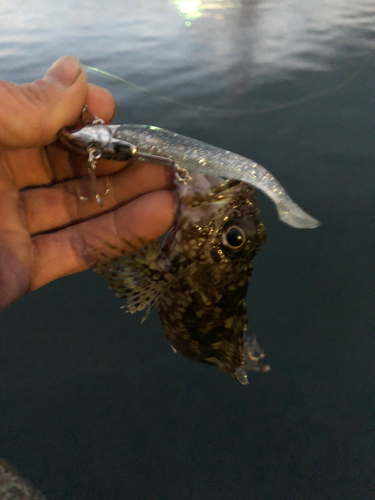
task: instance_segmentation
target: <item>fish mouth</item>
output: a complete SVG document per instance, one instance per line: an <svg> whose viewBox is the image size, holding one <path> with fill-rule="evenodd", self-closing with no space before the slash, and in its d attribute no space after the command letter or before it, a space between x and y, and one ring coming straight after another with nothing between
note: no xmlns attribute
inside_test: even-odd
<svg viewBox="0 0 375 500"><path fill-rule="evenodd" d="M199 189L206 189L210 190L214 188L224 184L226 182L224 178L220 177L215 177L211 175L207 174L203 174L195 172L189 172L190 178L187 183L191 187Z"/></svg>
<svg viewBox="0 0 375 500"><path fill-rule="evenodd" d="M212 218L217 211L226 211L227 207L232 204L237 195L245 190L249 189L249 185L237 180L226 180L220 177L214 177L210 175L193 172L190 179L184 184L178 183L177 188L179 203L179 208L176 215L176 222L182 220L186 223L205 223Z"/></svg>
<svg viewBox="0 0 375 500"><path fill-rule="evenodd" d="M238 180L228 180L221 177L215 177L211 175L193 172L189 175L189 179L182 184L178 184L177 188L182 199L188 199L196 195L198 201L200 197L203 200L205 196L209 196L212 202L216 201L215 199L215 195L219 195L220 199L226 198L242 190L246 184ZM237 185L239 188L234 189Z"/></svg>

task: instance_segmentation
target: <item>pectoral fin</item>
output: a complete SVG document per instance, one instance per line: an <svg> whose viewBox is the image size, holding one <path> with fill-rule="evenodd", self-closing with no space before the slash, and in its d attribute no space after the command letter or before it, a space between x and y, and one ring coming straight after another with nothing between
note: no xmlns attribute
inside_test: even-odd
<svg viewBox="0 0 375 500"><path fill-rule="evenodd" d="M153 307L158 305L163 287L165 269L159 257L159 243L156 241L146 244L143 248L129 252L121 248L109 245L110 251L107 253L102 252L95 260L93 267L95 271L105 279L111 289L118 298L127 298L127 303L124 307L127 311L132 313L142 310L146 308L146 312L141 322L145 320ZM133 248L135 247L126 241L127 245Z"/></svg>

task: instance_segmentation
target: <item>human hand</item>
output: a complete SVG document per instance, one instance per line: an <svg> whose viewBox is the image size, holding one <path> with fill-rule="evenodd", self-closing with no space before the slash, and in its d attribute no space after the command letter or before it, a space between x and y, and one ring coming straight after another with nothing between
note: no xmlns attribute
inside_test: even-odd
<svg viewBox="0 0 375 500"><path fill-rule="evenodd" d="M83 156L66 150L56 141L56 135L62 127L74 124L78 119L86 103L91 112L108 122L112 119L115 112L115 101L108 91L87 83L86 75L76 59L69 56L60 59L47 72L43 79L29 84L19 85L0 81L0 100L2 107L0 118L0 311L29 291L34 290L59 277L88 269L90 260L89 251L109 242L114 245L123 246L123 237L135 244L139 237L144 241L156 239L168 230L174 218L173 183L173 169L160 165L136 162L124 169L125 163L99 160L97 166L99 192L104 192L107 179L111 189L104 199L104 210L94 201L80 201L77 195L77 186L84 194L88 183L81 178L87 174L87 159Z"/></svg>

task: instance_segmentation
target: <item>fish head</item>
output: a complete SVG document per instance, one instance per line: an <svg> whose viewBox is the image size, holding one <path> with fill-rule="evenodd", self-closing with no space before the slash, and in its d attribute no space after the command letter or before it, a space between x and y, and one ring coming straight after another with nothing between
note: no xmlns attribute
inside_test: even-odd
<svg viewBox="0 0 375 500"><path fill-rule="evenodd" d="M252 262L255 255L265 241L265 230L257 215L259 211L257 206L255 190L247 184L237 181L228 181L224 183L205 175L198 174L194 175L194 184L179 188L179 206L175 225L165 242L162 250L167 253L170 261L180 267L188 266L189 272L196 266L199 274L194 273L194 279L203 284L208 294L215 294L214 289L224 282L238 289L238 285L249 279L252 271ZM208 184L203 182L201 178L205 180L209 179Z"/></svg>
<svg viewBox="0 0 375 500"><path fill-rule="evenodd" d="M244 333L247 327L245 299L256 253L265 241L265 229L259 218L255 190L243 182L218 180L198 174L190 185L179 187L179 206L175 225L167 237L162 248L162 253L169 262L173 274L174 284L170 286L173 297L166 297L166 303L173 304L171 308L162 303L159 312L165 332L174 349L192 359L214 365L246 384L246 370L267 371L261 363L263 353L254 339L244 342Z"/></svg>

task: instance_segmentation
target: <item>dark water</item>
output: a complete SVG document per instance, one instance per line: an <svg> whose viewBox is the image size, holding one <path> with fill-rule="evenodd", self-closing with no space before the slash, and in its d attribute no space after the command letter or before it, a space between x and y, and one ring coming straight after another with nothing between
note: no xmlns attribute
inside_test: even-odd
<svg viewBox="0 0 375 500"><path fill-rule="evenodd" d="M270 374L252 375L246 388L213 368L192 362L172 353L154 314L141 328L139 316L123 315L118 302L96 275L86 273L63 279L27 296L1 315L0 374L0 455L8 459L52 500L175 499L211 500L244 499L372 499L375 495L375 432L374 245L375 3L371 0L333 0L175 1L28 1L1 2L0 9L1 78L24 83L40 76L55 59L68 52L80 57L83 63L117 75L188 107L132 89L116 79L90 74L90 80L111 89L119 103L117 123L143 123L159 125L254 158L272 171L297 203L324 223L314 231L294 230L281 224L270 201L260 194L259 202L269 238L256 260L248 298L250 329L257 334L272 367Z"/></svg>

